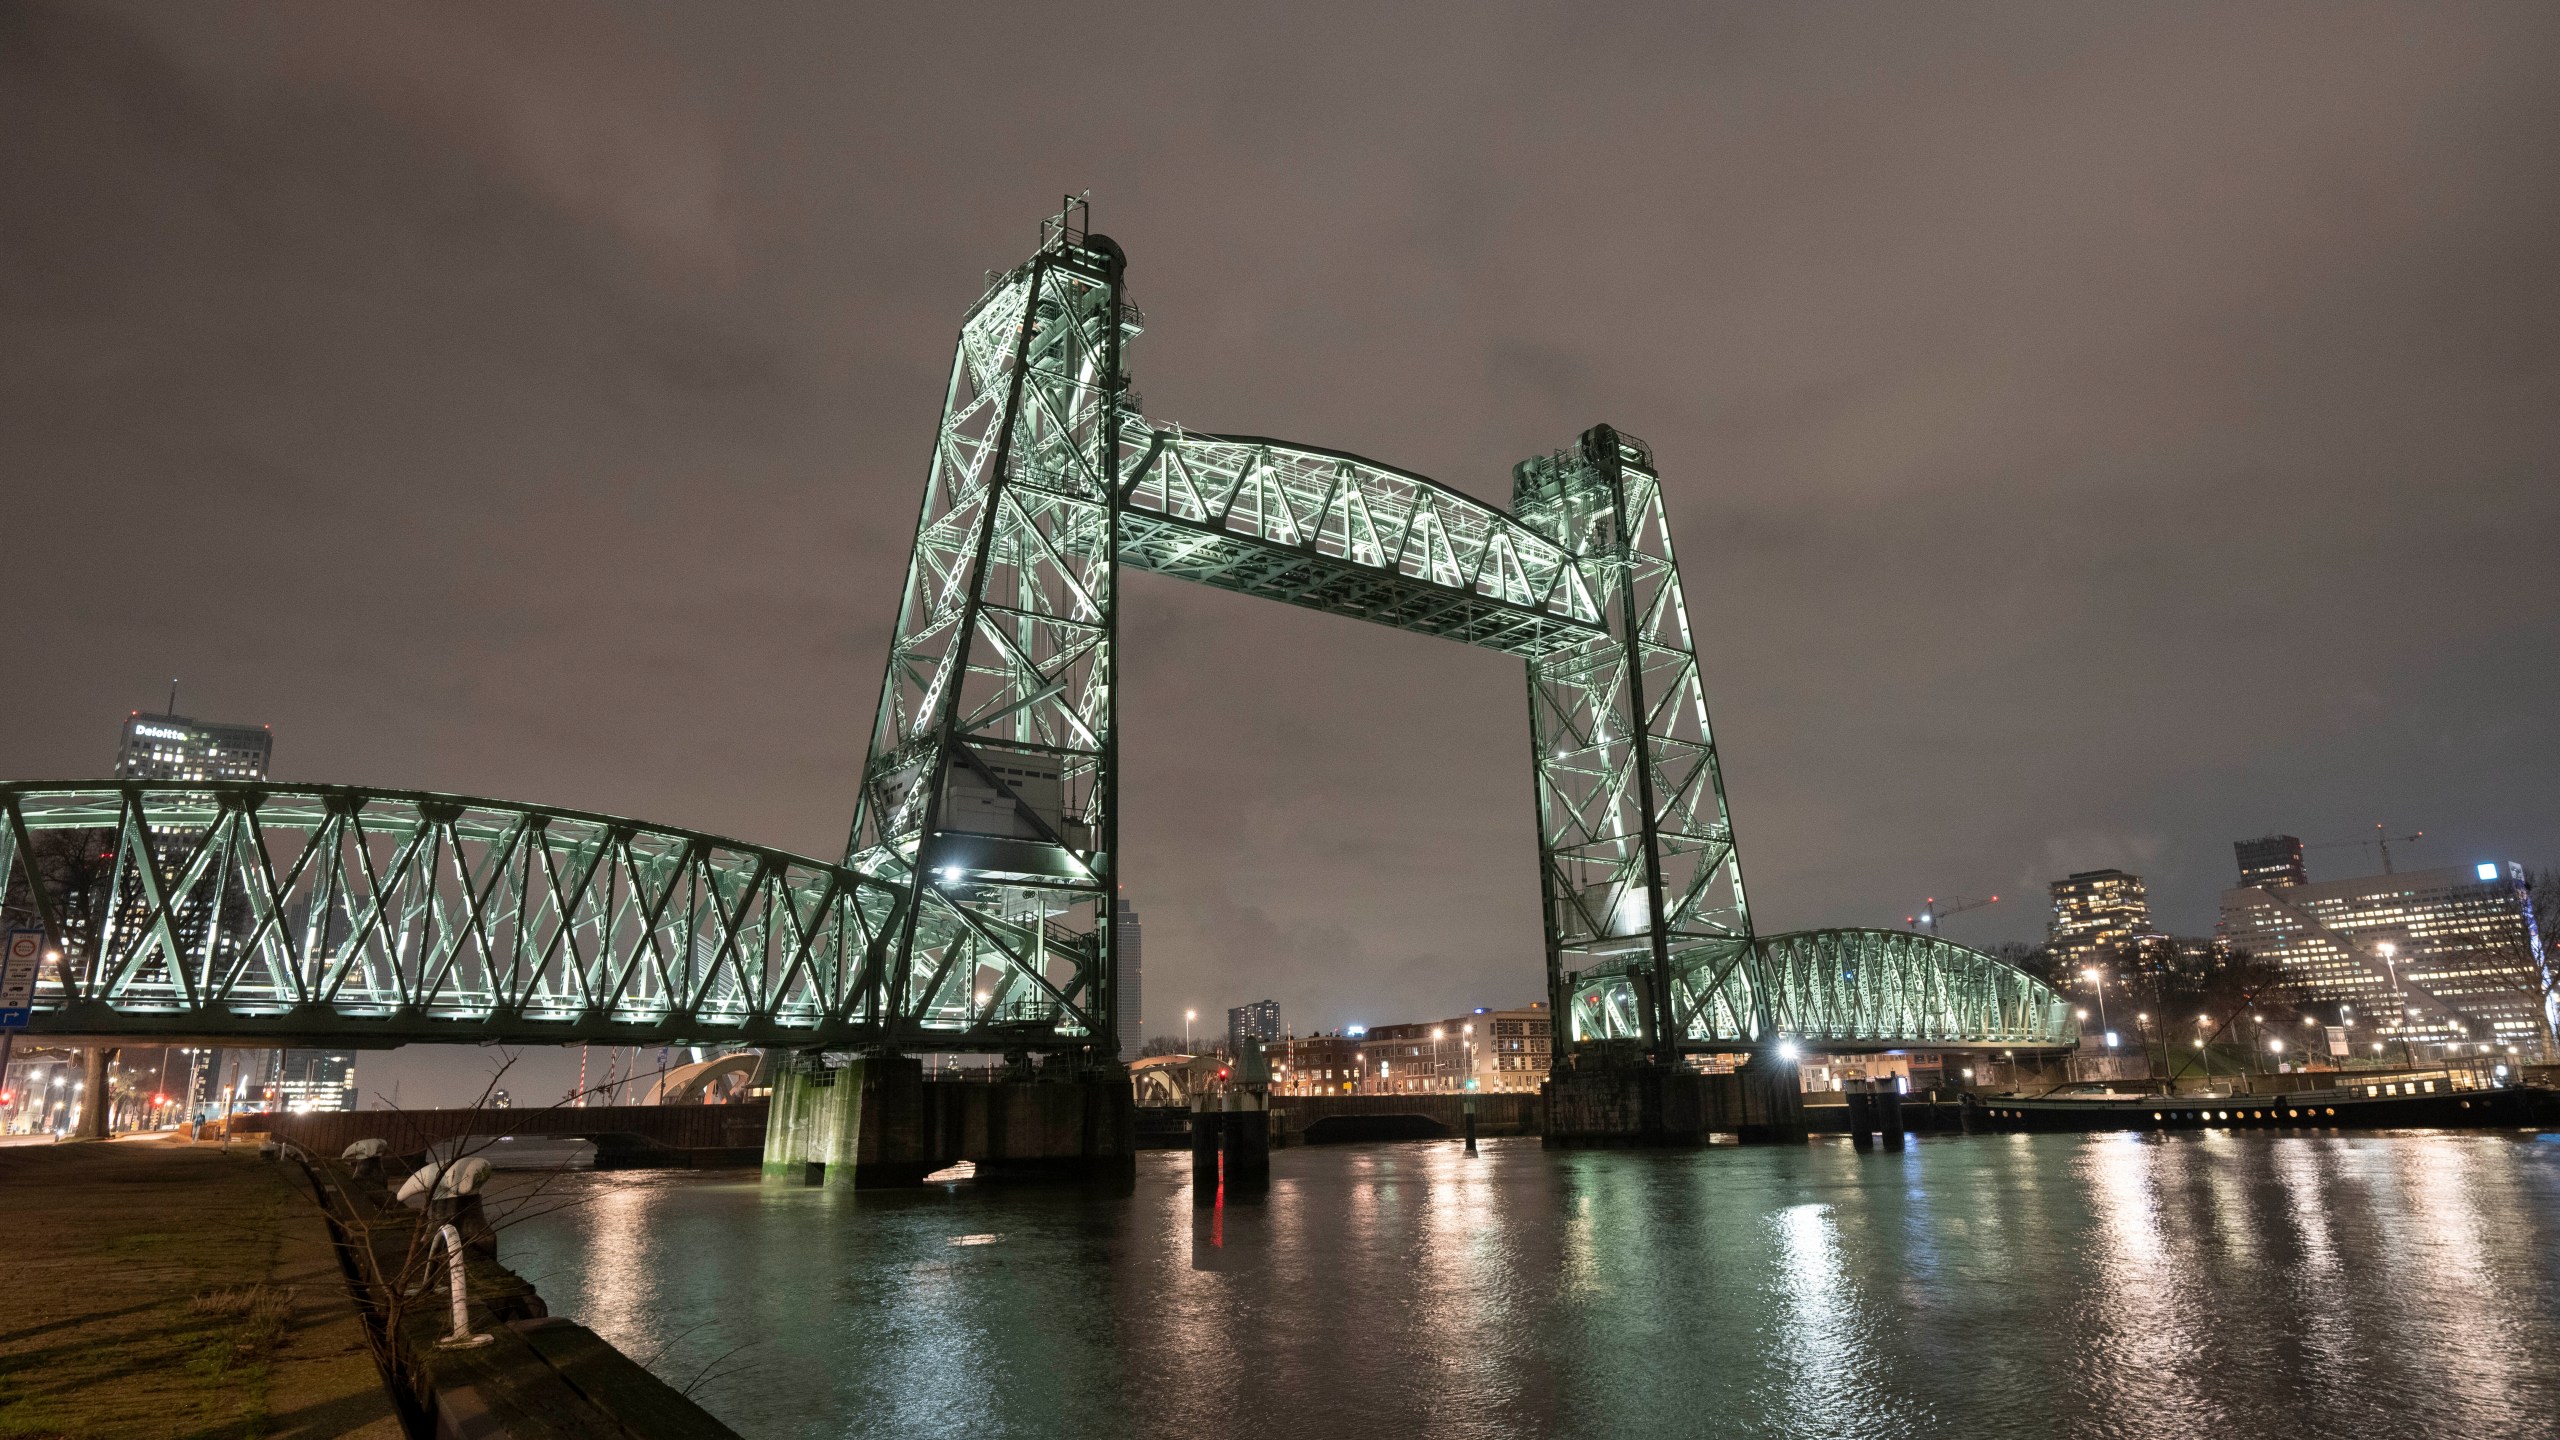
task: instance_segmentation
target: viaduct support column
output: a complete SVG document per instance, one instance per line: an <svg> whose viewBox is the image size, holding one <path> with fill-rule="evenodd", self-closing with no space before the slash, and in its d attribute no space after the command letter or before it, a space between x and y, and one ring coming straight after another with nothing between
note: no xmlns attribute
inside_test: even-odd
<svg viewBox="0 0 2560 1440"><path fill-rule="evenodd" d="M109 1067L117 1053L116 1047L90 1045L83 1052L84 1069L83 1084L76 1138L102 1140L110 1137L111 1100Z"/></svg>

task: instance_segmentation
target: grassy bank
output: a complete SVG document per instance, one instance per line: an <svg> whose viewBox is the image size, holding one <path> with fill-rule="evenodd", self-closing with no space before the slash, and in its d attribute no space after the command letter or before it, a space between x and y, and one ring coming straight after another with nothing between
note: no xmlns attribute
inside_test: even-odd
<svg viewBox="0 0 2560 1440"><path fill-rule="evenodd" d="M358 1437L393 1440L399 1435L317 1212L278 1168L248 1150L142 1141L0 1148L0 1211L8 1240L5 1282L0 1282L0 1436L162 1440L178 1437Z"/></svg>

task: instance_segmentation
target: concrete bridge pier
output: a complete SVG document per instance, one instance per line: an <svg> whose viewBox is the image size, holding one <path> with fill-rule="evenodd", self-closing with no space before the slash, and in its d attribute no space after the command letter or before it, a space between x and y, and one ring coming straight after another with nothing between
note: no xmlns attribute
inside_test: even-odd
<svg viewBox="0 0 2560 1440"><path fill-rule="evenodd" d="M984 1181L1081 1180L1135 1182L1134 1109L1125 1073L1110 1065L1072 1073L1060 1062L1046 1074L989 1081L925 1079L919 1059L873 1054L832 1062L821 1056L799 1056L776 1076L762 1159L765 1176L859 1189L917 1186L929 1174L966 1159Z"/></svg>
<svg viewBox="0 0 2560 1440"><path fill-rule="evenodd" d="M1884 1148L1889 1151L1900 1151L1906 1148L1906 1132L1901 1091L1887 1083L1878 1086L1874 1099L1876 1120L1882 1136Z"/></svg>
<svg viewBox="0 0 2560 1440"><path fill-rule="evenodd" d="M1801 1140L1806 1132L1795 1064L1763 1051L1734 1072L1714 1074L1656 1064L1576 1065L1569 1061L1543 1087L1546 1112L1544 1144L1547 1148L1685 1147L1705 1145L1713 1133L1729 1133L1745 1143Z"/></svg>

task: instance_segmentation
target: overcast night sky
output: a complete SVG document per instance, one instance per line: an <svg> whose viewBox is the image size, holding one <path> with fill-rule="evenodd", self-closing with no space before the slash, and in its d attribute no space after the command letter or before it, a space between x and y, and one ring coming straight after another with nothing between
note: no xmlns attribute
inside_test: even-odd
<svg viewBox="0 0 2560 1440"><path fill-rule="evenodd" d="M1949 931L1974 943L2041 937L2044 881L2096 865L2138 869L2169 929L2206 932L2239 836L2427 830L2409 863L2560 862L2560 484L2560 7L2538 5L1381 7L0 5L0 451L10 665L0 776L88 778L110 770L120 721L180 676L183 713L274 726L277 779L427 788L595 809L829 855L841 849L957 322L990 270L1021 260L1062 191L1088 190L1150 322L1128 361L1152 417L1354 450L1505 502L1510 464L1605 420L1649 441L1664 472L1755 917L1762 929L1898 922L1927 893L2004 896ZM1126 882L1146 918L1148 1030L1269 994L1299 1027L1434 1016L1541 992L1522 667L1428 639L1132 574L1123 587ZM2313 852L2314 876L2359 873L2345 849Z"/></svg>

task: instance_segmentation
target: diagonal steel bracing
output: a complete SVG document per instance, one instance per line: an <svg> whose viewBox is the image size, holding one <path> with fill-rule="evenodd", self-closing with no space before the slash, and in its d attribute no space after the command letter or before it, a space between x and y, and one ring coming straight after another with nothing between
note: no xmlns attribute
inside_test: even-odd
<svg viewBox="0 0 2560 1440"><path fill-rule="evenodd" d="M1509 512L1422 476L1345 453L1261 437L1194 433L1142 417L1121 354L1142 321L1123 293L1125 259L1074 203L1045 224L1038 252L994 281L962 320L845 855L836 865L632 822L455 797L264 786L6 786L0 857L15 911L37 917L64 952L39 987L39 1028L63 1032L539 1039L676 1038L938 1050L1047 1050L1116 1057L1116 577L1123 565L1462 642L1525 661L1556 1055L1588 1043L1632 1044L1658 1060L1791 1038L1815 1045L2057 1046L2073 1038L2069 1008L2047 987L1977 951L1892 931L1758 936L1752 926L1661 483L1647 446L1606 426L1516 467ZM39 852L74 832L103 848L86 891Z"/></svg>
<svg viewBox="0 0 2560 1440"><path fill-rule="evenodd" d="M34 918L50 939L33 1030L61 1034L334 1039L379 1045L420 1041L740 1041L793 1045L877 1043L894 1035L875 977L905 901L897 886L840 866L713 837L603 816L458 796L331 787L167 781L0 787L0 866L15 924Z"/></svg>

